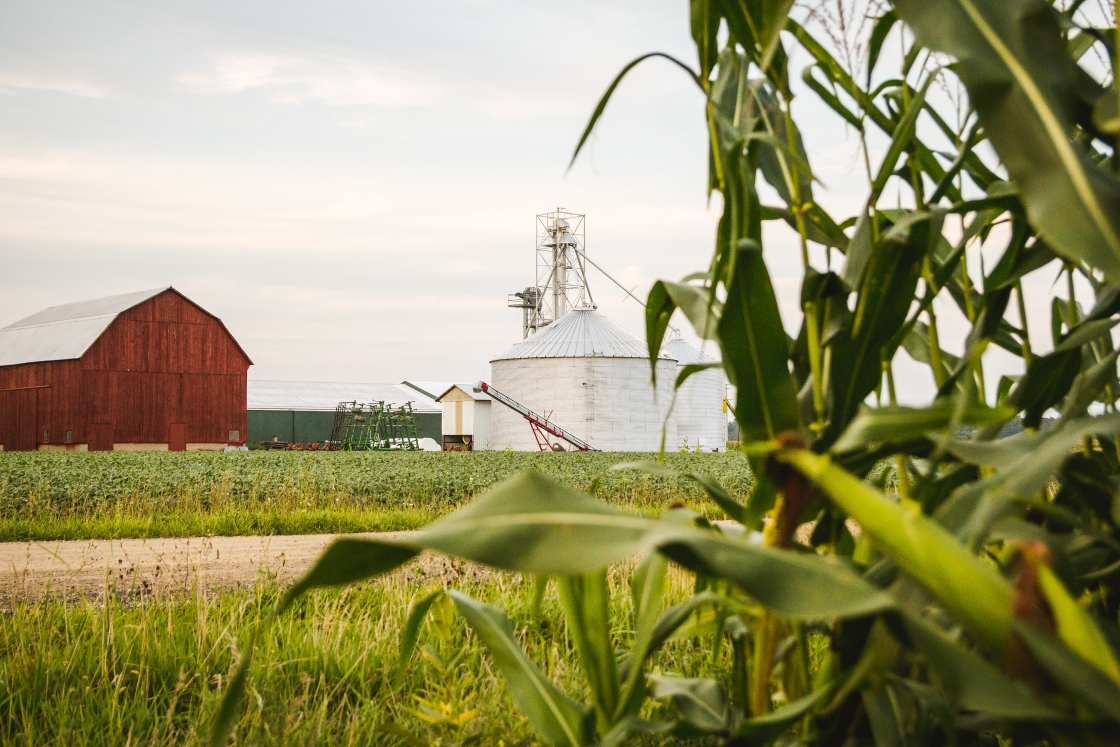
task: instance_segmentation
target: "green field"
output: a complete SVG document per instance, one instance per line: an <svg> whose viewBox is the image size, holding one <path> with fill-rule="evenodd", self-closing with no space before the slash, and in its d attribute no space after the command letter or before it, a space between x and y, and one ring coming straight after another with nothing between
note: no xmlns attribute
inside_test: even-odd
<svg viewBox="0 0 1120 747"><path fill-rule="evenodd" d="M0 541L221 535L292 534L416 529L522 469L533 468L584 491L596 483L597 496L641 512L659 512L678 500L701 505L702 491L691 481L609 469L622 462L653 458L651 454L474 452L470 453L325 453L303 452L174 453L147 452L71 453L0 453ZM752 482L746 459L739 453L697 454L667 454L665 463L681 471L705 473L719 480L734 496L744 495Z"/></svg>
<svg viewBox="0 0 1120 747"><path fill-rule="evenodd" d="M520 469L533 468L633 510L653 514L681 501L704 510L703 494L691 481L609 470L614 464L651 457L643 454L420 453L249 453L230 454L74 453L0 454L0 535L7 540L314 532L413 528L447 512ZM312 593L281 619L260 642L248 683L249 703L237 728L237 744L532 745L538 742L490 658L460 618L449 611L429 618L408 667L398 667L399 635L412 602L433 587L455 588L507 610L525 650L550 678L576 697L587 699L586 685L553 586L535 610L533 580L453 562L428 560L347 590ZM284 588L263 576L253 587L122 599L48 598L32 602L15 599L0 616L0 743L108 745L203 744L238 652ZM658 658L659 671L692 677L711 676L729 665L729 647L715 651L711 634L669 642ZM735 454L667 454L669 466L715 476L740 498L752 482L745 457ZM620 651L630 646L633 633L628 563L611 571L613 637ZM674 569L664 606L691 595L695 581L691 574Z"/></svg>

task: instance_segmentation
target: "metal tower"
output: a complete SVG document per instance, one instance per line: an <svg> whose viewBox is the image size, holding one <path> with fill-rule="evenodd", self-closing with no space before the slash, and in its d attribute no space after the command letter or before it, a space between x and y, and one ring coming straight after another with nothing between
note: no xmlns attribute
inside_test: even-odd
<svg viewBox="0 0 1120 747"><path fill-rule="evenodd" d="M555 211L536 215L535 285L508 296L508 307L523 309L523 338L556 321L570 310L593 305L593 299L587 284L585 230L585 214L572 213L558 207Z"/></svg>

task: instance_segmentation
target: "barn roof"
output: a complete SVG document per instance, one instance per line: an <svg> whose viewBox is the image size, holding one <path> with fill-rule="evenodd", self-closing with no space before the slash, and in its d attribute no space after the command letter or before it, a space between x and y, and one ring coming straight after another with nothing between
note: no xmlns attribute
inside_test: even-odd
<svg viewBox="0 0 1120 747"><path fill-rule="evenodd" d="M383 401L389 404L401 405L407 401L411 401L414 412L442 412L442 407L434 402L432 398L404 385L393 384L261 380L250 379L247 383L248 410L259 410L333 411L340 402L358 401L364 403Z"/></svg>
<svg viewBox="0 0 1120 747"><path fill-rule="evenodd" d="M165 287L50 307L8 325L0 329L0 366L80 358L101 335L119 314L170 289Z"/></svg>

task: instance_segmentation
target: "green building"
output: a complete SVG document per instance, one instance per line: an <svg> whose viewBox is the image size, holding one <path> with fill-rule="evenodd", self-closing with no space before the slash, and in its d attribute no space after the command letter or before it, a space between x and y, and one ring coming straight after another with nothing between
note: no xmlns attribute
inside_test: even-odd
<svg viewBox="0 0 1120 747"><path fill-rule="evenodd" d="M407 384L385 384L256 380L250 379L247 383L248 417L248 444L276 442L289 443L322 443L329 440L337 406L341 402L371 403L380 401L398 406L410 401L414 413L418 438L431 439L434 443L424 445L438 450L442 439L442 406L423 390Z"/></svg>

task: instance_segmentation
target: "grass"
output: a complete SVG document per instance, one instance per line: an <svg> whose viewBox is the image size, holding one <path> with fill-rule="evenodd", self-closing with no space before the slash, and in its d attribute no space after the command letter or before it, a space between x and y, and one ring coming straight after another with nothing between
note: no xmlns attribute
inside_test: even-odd
<svg viewBox="0 0 1120 747"><path fill-rule="evenodd" d="M520 469L535 467L580 489L594 487L599 497L644 513L658 513L678 500L702 507L702 493L692 482L609 469L618 462L650 458L645 454L335 454L250 452L238 454L0 454L0 540L271 534L408 529L420 527ZM537 742L488 656L454 613L433 619L422 634L421 647L405 669L396 671L399 632L412 601L434 586L445 584L508 610L525 649L550 678L579 700L589 700L583 677L552 587L535 610L533 580L447 561L434 574L419 563L379 580L339 591L317 592L301 600L260 640L248 684L248 703L237 729L237 744L531 745ZM239 649L285 588L264 575L254 587L147 597L17 599L0 617L0 744L179 745L203 743ZM687 639L669 643L655 664L660 672L695 677L729 672L727 646L714 656L711 644ZM710 473L741 498L751 483L746 461L741 454L672 454L666 460L677 469ZM632 627L626 565L611 570L613 635L619 650L629 648ZM676 569L665 605L692 594L693 576Z"/></svg>
<svg viewBox="0 0 1120 747"><path fill-rule="evenodd" d="M420 637L420 651L398 677L395 673L398 635L411 602L434 582L415 564L388 577L340 591L317 592L303 599L260 640L248 683L247 707L237 729L237 744L344 745L371 744L508 745L537 743L526 721L517 713L504 682L463 622L453 614L429 624ZM161 745L197 744L203 741L241 644L283 590L265 578L254 589L123 602L112 598L103 603L52 599L16 606L0 618L0 739L4 744ZM528 654L547 675L577 699L588 701L583 675L562 618L554 587L550 587L539 610L533 611L533 580L450 562L437 580L507 610ZM670 642L654 664L661 673L711 677L729 671L727 645L714 657L710 637L705 643L689 639ZM613 635L619 649L629 648L632 625L627 566L611 570ZM665 605L689 596L694 580L689 573L673 570Z"/></svg>
<svg viewBox="0 0 1120 747"><path fill-rule="evenodd" d="M81 514L54 515L38 514L28 518L0 519L0 542L94 539L220 536L291 535L415 530L439 516L439 512L420 509L385 509L355 508L351 510L232 507L213 510L196 510L182 509L145 515L143 509L117 512L109 515Z"/></svg>
<svg viewBox="0 0 1120 747"><path fill-rule="evenodd" d="M609 469L618 463L653 458L651 454L478 452L472 453L326 453L301 452L183 453L133 452L85 453L0 453L0 541L300 534L407 530L422 526L518 471L532 467L585 491L598 479L597 496L643 513L658 513L675 501L699 499L703 492L691 481ZM666 464L683 471L703 472L717 478L733 495L744 496L752 481L745 457L737 453L717 454L668 454Z"/></svg>

